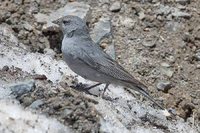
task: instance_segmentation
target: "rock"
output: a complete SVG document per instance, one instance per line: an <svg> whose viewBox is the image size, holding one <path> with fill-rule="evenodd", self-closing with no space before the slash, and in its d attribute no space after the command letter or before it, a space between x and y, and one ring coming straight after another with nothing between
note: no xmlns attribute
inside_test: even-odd
<svg viewBox="0 0 200 133"><path fill-rule="evenodd" d="M173 88L172 87L171 83L168 81L160 81L159 83L158 81L157 88L159 91L163 91L163 92L167 93L169 89Z"/></svg>
<svg viewBox="0 0 200 133"><path fill-rule="evenodd" d="M109 10L113 12L117 12L120 11L121 7L121 3L118 1L114 2L110 7Z"/></svg>
<svg viewBox="0 0 200 133"><path fill-rule="evenodd" d="M36 17L37 22L42 23L48 23L42 27L44 28L42 29L47 29L55 25L51 22L60 18L68 15L72 15L77 16L83 19L86 19L86 17L90 9L90 6L82 2L72 2L67 4L63 7L58 9L59 10L53 11L52 12L49 16L48 16L44 14L39 13L34 15L35 19Z"/></svg>
<svg viewBox="0 0 200 133"><path fill-rule="evenodd" d="M8 66L4 66L2 69L2 71L8 71L9 69L9 67Z"/></svg>
<svg viewBox="0 0 200 133"><path fill-rule="evenodd" d="M142 20L146 17L145 16L144 12L140 11L142 12L139 12L139 19Z"/></svg>
<svg viewBox="0 0 200 133"><path fill-rule="evenodd" d="M174 72L175 71L173 71L168 68L161 68L161 71L162 73L170 78L173 76Z"/></svg>
<svg viewBox="0 0 200 133"><path fill-rule="evenodd" d="M160 4L160 8L157 10L156 11L157 15L168 15L171 11L173 8L171 7Z"/></svg>
<svg viewBox="0 0 200 133"><path fill-rule="evenodd" d="M176 17L178 17L176 18L180 17L188 19L191 18L191 14L184 12L180 11L180 9L172 7L166 6L165 6L161 4L159 9L156 11L157 15L166 15Z"/></svg>
<svg viewBox="0 0 200 133"><path fill-rule="evenodd" d="M158 0L152 0L153 5L154 4L160 1Z"/></svg>
<svg viewBox="0 0 200 133"><path fill-rule="evenodd" d="M200 103L200 99L193 99L192 102L194 105L198 105Z"/></svg>
<svg viewBox="0 0 200 133"><path fill-rule="evenodd" d="M35 1L34 1L30 3L30 7L28 11L29 14L38 13L39 11L39 4Z"/></svg>
<svg viewBox="0 0 200 133"><path fill-rule="evenodd" d="M142 62L142 60L140 56L134 56L132 60L133 65L134 69L138 69Z"/></svg>
<svg viewBox="0 0 200 133"><path fill-rule="evenodd" d="M175 115L177 114L176 111L176 109L171 108L167 110L169 111L169 112Z"/></svg>
<svg viewBox="0 0 200 133"><path fill-rule="evenodd" d="M35 81L31 80L30 81L26 81L26 82L19 83L9 86L9 88L10 88L12 93L10 93L16 96L16 97L20 97L20 96L33 90L35 86Z"/></svg>
<svg viewBox="0 0 200 133"><path fill-rule="evenodd" d="M68 115L72 113L72 110L66 108L65 110L64 108L62 115L63 117L67 117Z"/></svg>
<svg viewBox="0 0 200 133"><path fill-rule="evenodd" d="M106 43L101 43L100 46L102 49L106 49L108 46L108 44Z"/></svg>
<svg viewBox="0 0 200 133"><path fill-rule="evenodd" d="M188 32L184 32L186 33L183 33L183 38L182 36L183 41L188 42L194 42L194 38L192 34Z"/></svg>
<svg viewBox="0 0 200 133"><path fill-rule="evenodd" d="M112 59L116 60L115 59L116 57L115 52L115 48L114 44L109 45L106 49L106 53L112 57Z"/></svg>
<svg viewBox="0 0 200 133"><path fill-rule="evenodd" d="M199 61L200 61L200 52L197 52L195 55L196 60Z"/></svg>
<svg viewBox="0 0 200 133"><path fill-rule="evenodd" d="M45 47L44 52L46 55L50 55L53 59L55 57L56 53L55 51L52 50L54 49L46 48Z"/></svg>
<svg viewBox="0 0 200 133"><path fill-rule="evenodd" d="M160 64L162 65L160 66L164 67L169 68L171 65L165 62L164 62Z"/></svg>
<svg viewBox="0 0 200 133"><path fill-rule="evenodd" d="M28 31L32 31L33 29L33 27L27 22L26 21L23 25L24 29L26 29Z"/></svg>
<svg viewBox="0 0 200 133"><path fill-rule="evenodd" d="M179 47L182 48L186 48L187 46L186 42L184 41L182 40L184 39L177 39L176 41L176 45L177 43Z"/></svg>
<svg viewBox="0 0 200 133"><path fill-rule="evenodd" d="M155 45L155 43L151 41L143 41L142 45L146 47L154 47Z"/></svg>
<svg viewBox="0 0 200 133"><path fill-rule="evenodd" d="M22 0L14 0L14 3L19 5L22 4Z"/></svg>
<svg viewBox="0 0 200 133"><path fill-rule="evenodd" d="M174 56L170 56L166 58L170 63L174 63L176 60Z"/></svg>
<svg viewBox="0 0 200 133"><path fill-rule="evenodd" d="M182 5L178 5L177 8L181 10L186 10L186 6Z"/></svg>
<svg viewBox="0 0 200 133"><path fill-rule="evenodd" d="M92 39L95 43L99 44L101 40L105 37L109 37L111 34L111 25L110 18L108 16L105 16L101 17L99 21L95 24L94 28L90 33Z"/></svg>
<svg viewBox="0 0 200 133"><path fill-rule="evenodd" d="M1 24L0 27L0 33L3 37L4 36L8 38L11 43L12 41L12 45L17 46L18 44L18 40L13 34L14 32L10 26L6 24Z"/></svg>
<svg viewBox="0 0 200 133"><path fill-rule="evenodd" d="M38 13L39 14L35 14L34 16L37 22L42 24L49 23L50 23L48 20L48 16L46 14Z"/></svg>
<svg viewBox="0 0 200 133"><path fill-rule="evenodd" d="M179 9L175 8L174 12L172 14L173 17L177 17L178 18L179 17L189 19L191 18L191 14L184 12L180 11Z"/></svg>
<svg viewBox="0 0 200 133"><path fill-rule="evenodd" d="M0 21L1 23L5 21L7 20L5 19L7 19L11 16L11 12L9 12L5 10L0 10Z"/></svg>
<svg viewBox="0 0 200 133"><path fill-rule="evenodd" d="M135 21L131 18L127 17L120 17L120 21L122 25L132 30L133 29L135 25Z"/></svg>
<svg viewBox="0 0 200 133"><path fill-rule="evenodd" d="M23 106L27 107L31 105L35 100L34 97L27 96L23 97L24 96L20 97L18 98L20 99L18 99Z"/></svg>
<svg viewBox="0 0 200 133"><path fill-rule="evenodd" d="M200 64L197 64L196 68L199 69L200 69Z"/></svg>
<svg viewBox="0 0 200 133"><path fill-rule="evenodd" d="M190 4L190 0L175 0L176 2L182 5Z"/></svg>
<svg viewBox="0 0 200 133"><path fill-rule="evenodd" d="M171 32L174 32L181 28L182 24L183 23L170 21L168 23L167 21L166 28L167 30Z"/></svg>
<svg viewBox="0 0 200 133"><path fill-rule="evenodd" d="M100 3L105 4L109 4L110 2L110 0L99 0Z"/></svg>
<svg viewBox="0 0 200 133"><path fill-rule="evenodd" d="M45 102L40 99L39 99L35 101L28 107L35 109L39 108L40 105L45 104L43 103Z"/></svg>

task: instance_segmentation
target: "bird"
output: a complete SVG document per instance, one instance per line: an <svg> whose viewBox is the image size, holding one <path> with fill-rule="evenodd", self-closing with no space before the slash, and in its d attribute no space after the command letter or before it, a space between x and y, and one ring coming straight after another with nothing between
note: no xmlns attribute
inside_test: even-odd
<svg viewBox="0 0 200 133"><path fill-rule="evenodd" d="M140 93L151 101L164 111L164 107L157 103L153 97L147 92L148 87L138 80L134 78L131 74L120 65L105 52L103 50L99 45L95 44L91 38L89 33L89 29L86 24L85 20L81 19L80 17L71 15L67 15L51 22L58 25L61 30L63 34L63 37L61 49L63 56L64 60L72 71L84 78L93 81L97 82L99 83L88 88L90 89L97 86L101 84L105 84L104 93L110 84L113 84L123 86L131 89L136 91Z"/></svg>

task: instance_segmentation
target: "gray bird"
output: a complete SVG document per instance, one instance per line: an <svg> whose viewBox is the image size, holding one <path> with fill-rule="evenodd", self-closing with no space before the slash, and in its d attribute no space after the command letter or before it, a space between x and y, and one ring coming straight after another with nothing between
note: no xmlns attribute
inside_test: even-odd
<svg viewBox="0 0 200 133"><path fill-rule="evenodd" d="M62 41L62 52L64 60L68 65L72 71L86 79L93 81L99 82L100 83L89 88L91 88L101 84L102 83L106 84L104 91L105 92L109 84L114 84L126 87L132 89L139 92L150 100L154 103L159 107L164 110L164 108L153 99L147 92L147 87L143 84L137 80L121 66L107 54L97 45L93 42L89 34L89 31L85 21L78 17L69 15L59 19L55 21L53 21L53 23L58 24L61 29L63 33L64 37Z"/></svg>

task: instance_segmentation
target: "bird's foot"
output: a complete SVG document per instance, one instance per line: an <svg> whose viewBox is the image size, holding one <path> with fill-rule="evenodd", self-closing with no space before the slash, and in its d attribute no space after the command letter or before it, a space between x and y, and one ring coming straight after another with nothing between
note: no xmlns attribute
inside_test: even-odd
<svg viewBox="0 0 200 133"><path fill-rule="evenodd" d="M71 87L79 91L84 92L87 94L94 95L92 96L98 97L98 95L96 95L90 92L89 90L97 86L101 85L101 83L96 84L88 87L88 85L86 84L79 83L79 84L72 86Z"/></svg>

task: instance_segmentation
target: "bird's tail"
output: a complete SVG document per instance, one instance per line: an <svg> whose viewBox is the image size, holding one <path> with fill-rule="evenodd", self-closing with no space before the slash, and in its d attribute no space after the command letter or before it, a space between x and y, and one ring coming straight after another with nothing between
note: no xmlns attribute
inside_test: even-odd
<svg viewBox="0 0 200 133"><path fill-rule="evenodd" d="M163 106L156 102L154 98L150 96L148 92L146 91L141 87L137 86L138 89L136 90L139 92L144 96L147 98L155 104L160 108L163 110L165 110L165 108Z"/></svg>
<svg viewBox="0 0 200 133"><path fill-rule="evenodd" d="M135 90L136 91L140 93L151 101L155 104L160 108L163 110L165 110L165 108L163 106L156 102L154 98L150 96L148 92L146 90L147 87L141 83L138 82L138 84L128 83L127 87L128 87Z"/></svg>

